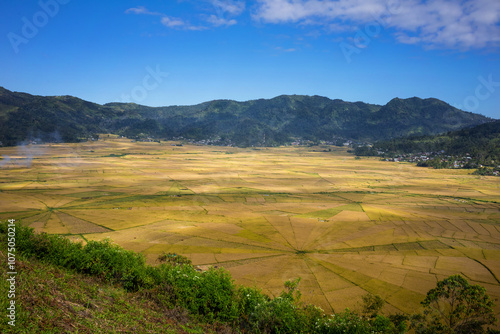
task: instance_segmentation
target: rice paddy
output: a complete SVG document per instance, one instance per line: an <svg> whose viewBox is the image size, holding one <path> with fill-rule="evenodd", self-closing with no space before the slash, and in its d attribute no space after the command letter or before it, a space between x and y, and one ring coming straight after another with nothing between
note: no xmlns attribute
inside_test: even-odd
<svg viewBox="0 0 500 334"><path fill-rule="evenodd" d="M301 277L301 290L305 301L315 303L330 312L359 307L360 297L368 292L381 295L387 302L386 311L413 312L436 281L458 272L475 284L482 284L493 298L500 298L500 178L469 175L468 170L439 170L420 168L404 163L383 162L373 158L355 159L342 148L327 147L238 148L203 146L173 146L169 143L141 143L105 136L105 140L76 144L37 145L26 148L0 148L0 154L12 158L2 166L0 177L0 219L17 219L39 231L61 234L78 241L100 240L108 237L125 248L144 253L151 264L163 251L183 254L202 267L215 266L227 268L237 283L261 288L272 296L280 292L285 280Z"/></svg>

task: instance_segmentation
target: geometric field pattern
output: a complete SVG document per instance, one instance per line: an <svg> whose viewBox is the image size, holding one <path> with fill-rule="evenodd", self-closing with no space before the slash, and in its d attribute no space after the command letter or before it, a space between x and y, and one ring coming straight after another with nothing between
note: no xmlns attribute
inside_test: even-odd
<svg viewBox="0 0 500 334"><path fill-rule="evenodd" d="M101 141L76 144L37 145L23 148L1 148L0 193L0 220L15 218L39 231L65 235L76 241L100 240L108 237L124 248L142 252L152 265L161 252L173 252L185 255L202 268L212 266L225 267L238 284L260 287L271 296L281 292L285 280L301 277L300 289L306 302L311 302L330 312L359 307L360 297L368 292L378 294L386 300L386 311L412 312L417 310L427 291L435 286L436 281L460 272L472 283L484 286L493 298L500 298L500 178L470 175L468 170L437 170L417 167L406 163L384 162L374 158L356 159L342 148L326 147L238 148L188 145L172 147L171 142L153 143L134 143L129 140L108 137Z"/></svg>

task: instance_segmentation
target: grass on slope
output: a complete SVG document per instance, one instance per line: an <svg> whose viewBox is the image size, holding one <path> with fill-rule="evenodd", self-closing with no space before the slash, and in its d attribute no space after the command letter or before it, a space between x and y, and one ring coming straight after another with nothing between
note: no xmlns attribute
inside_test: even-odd
<svg viewBox="0 0 500 334"><path fill-rule="evenodd" d="M198 321L184 309L180 308L169 309L163 307L143 292L129 292L121 287L108 283L97 277L79 274L67 269L54 266L35 259L22 257L16 263L18 274L16 278L16 301L17 307L15 327L8 325L4 318L0 324L0 333L144 333L231 333L232 331L227 325L213 324L202 324ZM2 271L1 280L2 291L8 291L7 272ZM7 308L7 298L2 298L0 303L2 311ZM1 251L0 260L5 263L5 255Z"/></svg>

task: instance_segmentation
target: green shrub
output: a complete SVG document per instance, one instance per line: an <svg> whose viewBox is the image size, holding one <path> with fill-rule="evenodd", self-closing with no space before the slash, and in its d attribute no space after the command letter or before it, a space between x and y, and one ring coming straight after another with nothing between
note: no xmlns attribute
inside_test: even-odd
<svg viewBox="0 0 500 334"><path fill-rule="evenodd" d="M425 308L423 313L417 314L412 317L412 326L416 333L486 333L484 326L495 324L497 320L493 310L494 304L484 288L478 285L470 285L466 279L459 275L453 275L443 280L437 282L436 288L430 290L427 294L422 304Z"/></svg>
<svg viewBox="0 0 500 334"><path fill-rule="evenodd" d="M385 302L379 295L374 295L369 293L363 296L362 297L362 306L363 308L362 313L367 317L371 318L375 318L378 314L382 308L384 306Z"/></svg>
<svg viewBox="0 0 500 334"><path fill-rule="evenodd" d="M168 263L176 265L181 265L186 264L190 265L193 263L187 257L174 253L170 253L163 252L162 254L158 256L158 261L161 263Z"/></svg>

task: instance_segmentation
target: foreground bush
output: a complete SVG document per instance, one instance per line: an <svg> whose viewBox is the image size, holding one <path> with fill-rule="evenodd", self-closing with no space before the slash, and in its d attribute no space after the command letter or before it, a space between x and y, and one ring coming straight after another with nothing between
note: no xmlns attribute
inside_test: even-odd
<svg viewBox="0 0 500 334"><path fill-rule="evenodd" d="M462 334L481 333L486 333L485 326L495 324L497 320L493 310L494 304L484 288L478 285L470 285L468 281L459 275L453 275L437 283L437 287L429 291L422 304L425 308L423 313L413 317L412 322L412 326L417 333L458 333Z"/></svg>

